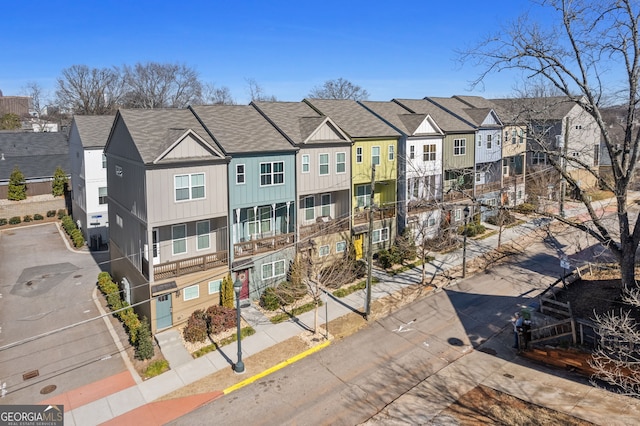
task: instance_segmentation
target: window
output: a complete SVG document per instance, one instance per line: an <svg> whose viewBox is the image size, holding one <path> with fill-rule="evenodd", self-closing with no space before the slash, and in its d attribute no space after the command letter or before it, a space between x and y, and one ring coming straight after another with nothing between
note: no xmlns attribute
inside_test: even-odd
<svg viewBox="0 0 640 426"><path fill-rule="evenodd" d="M329 173L329 154L320 154L319 157L319 173L321 176L324 175L328 175Z"/></svg>
<svg viewBox="0 0 640 426"><path fill-rule="evenodd" d="M410 148L409 158L413 160L414 158L415 160L415 146L413 145L411 145Z"/></svg>
<svg viewBox="0 0 640 426"><path fill-rule="evenodd" d="M236 184L244 184L246 181L245 169L245 165L243 164L237 164L236 167Z"/></svg>
<svg viewBox="0 0 640 426"><path fill-rule="evenodd" d="M104 170L107 166L107 159L105 154L103 152L102 157L102 167Z"/></svg>
<svg viewBox="0 0 640 426"><path fill-rule="evenodd" d="M194 286L190 286L183 289L183 301L186 301L196 299L199 297L199 285L192 285Z"/></svg>
<svg viewBox="0 0 640 426"><path fill-rule="evenodd" d="M427 222L427 226L430 227L432 227L436 225L436 219L433 217L429 217Z"/></svg>
<svg viewBox="0 0 640 426"><path fill-rule="evenodd" d="M328 256L330 252L330 246L328 245L324 245L319 247L319 256L321 257Z"/></svg>
<svg viewBox="0 0 640 426"><path fill-rule="evenodd" d="M285 275L285 260L278 260L278 261L262 264L262 279L266 279L273 278Z"/></svg>
<svg viewBox="0 0 640 426"><path fill-rule="evenodd" d="M284 183L284 162L271 162L269 163L260 163L260 185L262 186L279 185Z"/></svg>
<svg viewBox="0 0 640 426"><path fill-rule="evenodd" d="M520 144L524 143L524 134L523 130L519 130L519 135L518 140L519 138L518 143Z"/></svg>
<svg viewBox="0 0 640 426"><path fill-rule="evenodd" d="M418 178L412 178L409 180L410 192L411 193L413 198L418 198L419 196L419 186L420 179Z"/></svg>
<svg viewBox="0 0 640 426"><path fill-rule="evenodd" d="M480 147L482 146L482 134L478 134L477 137L477 146Z"/></svg>
<svg viewBox="0 0 640 426"><path fill-rule="evenodd" d="M364 185L360 185L356 186L356 207L366 207L370 205L371 193L371 184L366 184Z"/></svg>
<svg viewBox="0 0 640 426"><path fill-rule="evenodd" d="M497 201L496 198L490 198L486 200L488 205L491 206L495 206L497 205Z"/></svg>
<svg viewBox="0 0 640 426"><path fill-rule="evenodd" d="M210 224L208 220L206 221L201 221L196 223L197 243L197 250L202 250L210 248L210 234L209 236L210 229Z"/></svg>
<svg viewBox="0 0 640 426"><path fill-rule="evenodd" d="M172 247L174 255L186 253L187 252L186 239L186 224L182 224L178 225L172 225Z"/></svg>
<svg viewBox="0 0 640 426"><path fill-rule="evenodd" d="M503 159L503 176L508 176L509 174L509 166L508 161L507 159Z"/></svg>
<svg viewBox="0 0 640 426"><path fill-rule="evenodd" d="M543 165L546 164L546 153L542 152L533 152L532 155L532 165L536 165L541 164Z"/></svg>
<svg viewBox="0 0 640 426"><path fill-rule="evenodd" d="M388 160L390 161L394 161L395 155L395 149L394 145L389 145L388 148Z"/></svg>
<svg viewBox="0 0 640 426"><path fill-rule="evenodd" d="M336 253L341 253L346 251L346 247L347 245L346 241L340 241L336 243Z"/></svg>
<svg viewBox="0 0 640 426"><path fill-rule="evenodd" d="M517 140L517 130L513 129L515 130L512 130L512 137L511 135L512 144L516 144Z"/></svg>
<svg viewBox="0 0 640 426"><path fill-rule="evenodd" d="M220 293L222 281L223 280L219 279L218 280L210 281L208 283L208 294Z"/></svg>
<svg viewBox="0 0 640 426"><path fill-rule="evenodd" d="M596 144L595 146L594 144L594 166L598 166L599 164L600 150L600 146Z"/></svg>
<svg viewBox="0 0 640 426"><path fill-rule="evenodd" d="M338 152L337 154L336 152L336 173L340 174L341 173L345 173L346 171L346 153L342 152Z"/></svg>
<svg viewBox="0 0 640 426"><path fill-rule="evenodd" d="M116 215L116 223L121 229L123 226L123 218L117 214Z"/></svg>
<svg viewBox="0 0 640 426"><path fill-rule="evenodd" d="M434 144L428 144L423 146L423 161L435 161L436 159L436 145Z"/></svg>
<svg viewBox="0 0 640 426"><path fill-rule="evenodd" d="M247 219L249 228L249 232L252 236L265 233L271 230L271 206L262 206L257 209L257 218L254 209L248 209L247 214Z"/></svg>
<svg viewBox="0 0 640 426"><path fill-rule="evenodd" d="M482 174L480 173L476 173L475 176L475 181L477 182L481 182L482 178L481 180Z"/></svg>
<svg viewBox="0 0 640 426"><path fill-rule="evenodd" d="M314 198L313 196L312 196L304 198L304 202L305 216L305 220L309 221L315 219Z"/></svg>
<svg viewBox="0 0 640 426"><path fill-rule="evenodd" d="M495 141L497 146L499 146L501 142L501 133L499 133L494 136L496 136Z"/></svg>
<svg viewBox="0 0 640 426"><path fill-rule="evenodd" d="M466 155L466 138L461 138L463 139L454 139L454 156L457 156Z"/></svg>
<svg viewBox="0 0 640 426"><path fill-rule="evenodd" d="M361 147L356 147L356 163L362 163L363 161L363 148Z"/></svg>
<svg viewBox="0 0 640 426"><path fill-rule="evenodd" d="M460 221L462 218L462 209L455 209L454 213L454 217L456 221Z"/></svg>
<svg viewBox="0 0 640 426"><path fill-rule="evenodd" d="M372 165L379 165L380 163L380 147L378 146L376 146L371 148L371 151Z"/></svg>
<svg viewBox="0 0 640 426"><path fill-rule="evenodd" d="M107 187L100 187L98 188L99 204L104 205L102 204L107 204Z"/></svg>
<svg viewBox="0 0 640 426"><path fill-rule="evenodd" d="M487 136L487 140L486 145L487 149L491 149L492 147L492 135L490 134L488 135Z"/></svg>
<svg viewBox="0 0 640 426"><path fill-rule="evenodd" d="M378 229L373 231L372 235L373 239L373 243L379 243L384 241L388 241L389 237L389 229L388 227L386 228Z"/></svg>
<svg viewBox="0 0 640 426"><path fill-rule="evenodd" d="M331 195L329 194L322 194L321 197L321 216L330 216L331 214Z"/></svg>
<svg viewBox="0 0 640 426"><path fill-rule="evenodd" d="M174 176L175 196L175 201L182 201L192 199L199 199L205 197L204 173L194 174L178 175Z"/></svg>
<svg viewBox="0 0 640 426"><path fill-rule="evenodd" d="M302 156L302 173L309 173L310 171L310 156L307 154L303 155Z"/></svg>

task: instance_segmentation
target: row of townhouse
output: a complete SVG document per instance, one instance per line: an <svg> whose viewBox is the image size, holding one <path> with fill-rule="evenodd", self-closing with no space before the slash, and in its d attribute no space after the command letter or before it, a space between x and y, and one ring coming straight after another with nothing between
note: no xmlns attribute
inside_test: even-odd
<svg viewBox="0 0 640 426"><path fill-rule="evenodd" d="M283 282L296 253L306 251L317 258L339 255L352 244L358 257L362 257L371 237L374 251L390 247L396 235L406 228L428 227L434 236L443 224L457 225L463 220L462 209L466 204L483 218L495 213L493 205L514 205L525 201L525 173L528 161L526 129L531 124L510 113L504 101L458 96L450 98L398 99L386 102L306 99L300 102L253 102L249 105L215 105L166 110L120 110L115 117L74 118L69 149L76 158L74 169L85 195L73 193L74 211L83 217L84 231L98 233L100 241L109 241L112 276L121 283L125 298L150 319L154 332L183 323L193 311L217 304L221 281L229 273L242 283L241 300L257 299L267 287ZM109 121L109 132L102 150L89 140L98 139ZM95 166L100 161L99 171L88 173L90 155ZM99 198L99 206L89 209L89 198ZM103 173L107 184L88 178ZM94 133L81 130L92 122Z"/></svg>

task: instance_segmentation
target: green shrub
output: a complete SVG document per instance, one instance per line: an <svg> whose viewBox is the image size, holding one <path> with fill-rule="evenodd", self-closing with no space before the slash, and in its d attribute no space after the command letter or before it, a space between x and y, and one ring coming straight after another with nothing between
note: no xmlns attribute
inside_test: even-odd
<svg viewBox="0 0 640 426"><path fill-rule="evenodd" d="M220 305L225 306L229 308L234 308L234 296L233 281L230 274L224 277L221 285L220 294Z"/></svg>
<svg viewBox="0 0 640 426"><path fill-rule="evenodd" d="M138 335L137 343L135 349L135 357L140 360L151 359L154 355L154 349L152 337L148 320L146 317L143 317L142 321L139 322Z"/></svg>
<svg viewBox="0 0 640 426"><path fill-rule="evenodd" d="M218 305L213 305L206 310L208 327L208 332L211 334L216 334L236 326L236 320L237 316L236 309L229 308Z"/></svg>
<svg viewBox="0 0 640 426"><path fill-rule="evenodd" d="M523 203L515 207L516 211L523 214L530 214L534 212L535 212L535 207L533 204L529 203Z"/></svg>
<svg viewBox="0 0 640 426"><path fill-rule="evenodd" d="M261 295L259 303L261 307L268 311L273 311L277 310L280 306L280 301L277 295L276 296L275 288L269 286Z"/></svg>
<svg viewBox="0 0 640 426"><path fill-rule="evenodd" d="M377 253L377 260L380 266L385 269L389 268L393 265L392 256L392 255L388 250L385 249L381 250Z"/></svg>
<svg viewBox="0 0 640 426"><path fill-rule="evenodd" d="M193 343L205 341L207 337L207 331L208 329L205 312L202 310L198 310L193 312L189 318L185 327L183 331L183 336L185 341Z"/></svg>
<svg viewBox="0 0 640 426"><path fill-rule="evenodd" d="M276 293L280 300L282 305L287 305L291 304L305 296L307 293L307 289L305 283L295 283L286 281L279 284L275 289Z"/></svg>
<svg viewBox="0 0 640 426"><path fill-rule="evenodd" d="M66 210L64 209L60 209L57 211L57 215L58 219L62 219L65 215L66 217Z"/></svg>
<svg viewBox="0 0 640 426"><path fill-rule="evenodd" d="M159 375L170 369L168 361L163 359L164 360L158 360L151 362L147 368L144 373L145 378L151 378Z"/></svg>
<svg viewBox="0 0 640 426"><path fill-rule="evenodd" d="M106 297L109 308L113 311L119 310L123 307L122 304L122 300L118 291L114 292L108 293ZM117 316L121 317L122 313L120 312Z"/></svg>
<svg viewBox="0 0 640 426"><path fill-rule="evenodd" d="M20 224L21 222L21 218L17 216L16 216L9 218L9 224Z"/></svg>
<svg viewBox="0 0 640 426"><path fill-rule="evenodd" d="M42 220L45 218L40 214L34 214L33 219L37 221L38 220Z"/></svg>
<svg viewBox="0 0 640 426"><path fill-rule="evenodd" d="M141 328L141 322L139 319L137 314L131 309L126 309L121 312L121 319L129 335L130 343L134 344L137 342Z"/></svg>
<svg viewBox="0 0 640 426"><path fill-rule="evenodd" d="M25 215L23 218L23 222L31 222L33 219L31 215Z"/></svg>
<svg viewBox="0 0 640 426"><path fill-rule="evenodd" d="M6 218L0 218L0 226L6 225L8 222Z"/></svg>
<svg viewBox="0 0 640 426"><path fill-rule="evenodd" d="M49 218L54 217L56 215L56 211L54 210L49 210L48 212L47 210L46 216Z"/></svg>

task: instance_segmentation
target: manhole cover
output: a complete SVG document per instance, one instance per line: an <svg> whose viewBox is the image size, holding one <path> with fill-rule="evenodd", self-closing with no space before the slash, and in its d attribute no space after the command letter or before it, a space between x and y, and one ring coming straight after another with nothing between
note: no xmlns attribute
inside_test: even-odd
<svg viewBox="0 0 640 426"><path fill-rule="evenodd" d="M44 387L40 390L41 395L42 394L48 394L56 390L57 386L55 385L48 385Z"/></svg>
<svg viewBox="0 0 640 426"><path fill-rule="evenodd" d="M457 338L449 338L448 341L449 344L453 346L463 346L464 344L465 343L461 340Z"/></svg>

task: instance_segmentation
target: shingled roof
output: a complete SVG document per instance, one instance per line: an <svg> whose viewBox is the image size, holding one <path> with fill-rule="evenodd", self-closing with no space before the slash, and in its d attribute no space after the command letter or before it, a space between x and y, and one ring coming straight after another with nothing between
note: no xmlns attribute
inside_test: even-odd
<svg viewBox="0 0 640 426"><path fill-rule="evenodd" d="M114 120L114 116L107 115L95 116L78 115L73 118L72 126L75 124L79 134L81 143L84 148L100 148L105 146Z"/></svg>
<svg viewBox="0 0 640 426"><path fill-rule="evenodd" d="M498 112L501 116L503 115L512 122L526 122L532 120L546 121L547 120L561 120L578 104L567 96L556 96L554 97L516 98L491 99L489 100L497 106Z"/></svg>
<svg viewBox="0 0 640 426"><path fill-rule="evenodd" d="M446 132L475 132L475 128L472 124L457 117L447 112L441 108L424 99L394 99L393 101L401 105L411 112L416 113L426 114L430 115L442 130Z"/></svg>
<svg viewBox="0 0 640 426"><path fill-rule="evenodd" d="M249 153L272 152L294 151L295 149L285 137L251 105L208 105L190 107L200 119L213 136L216 142L222 146L226 153L232 154L237 153Z"/></svg>
<svg viewBox="0 0 640 426"><path fill-rule="evenodd" d="M305 99L304 101L320 112L321 114L329 116L340 128L352 138L361 138L388 137L397 138L401 134L395 130L355 101L351 100L315 99Z"/></svg>
<svg viewBox="0 0 640 426"><path fill-rule="evenodd" d="M60 167L68 174L70 169L69 162L69 152L68 141L65 133L57 132L0 132L0 181L8 181L14 168L18 167L27 180L53 177L56 168Z"/></svg>
<svg viewBox="0 0 640 426"><path fill-rule="evenodd" d="M397 129L403 133L410 136L415 134L415 132L424 121L428 115L423 113L418 113L410 112L405 108L395 102L389 101L361 101L360 103L373 112L385 120Z"/></svg>

